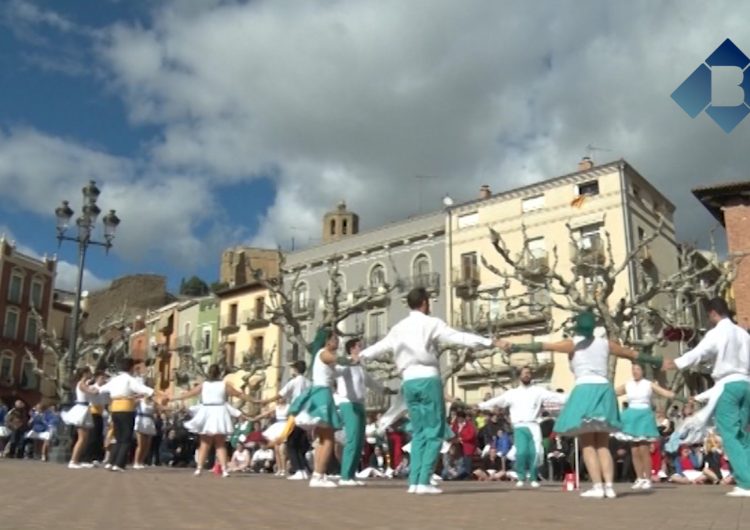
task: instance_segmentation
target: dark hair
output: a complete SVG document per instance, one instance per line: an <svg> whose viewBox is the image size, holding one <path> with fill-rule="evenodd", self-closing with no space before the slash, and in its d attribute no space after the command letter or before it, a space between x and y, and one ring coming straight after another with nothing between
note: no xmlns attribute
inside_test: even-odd
<svg viewBox="0 0 750 530"><path fill-rule="evenodd" d="M345 350L347 354L350 354L352 349L358 344L361 342L361 338L353 338L346 341L345 346Z"/></svg>
<svg viewBox="0 0 750 530"><path fill-rule="evenodd" d="M135 360L129 357L125 357L127 358L122 358L118 361L117 365L119 370L123 372L131 372L135 364Z"/></svg>
<svg viewBox="0 0 750 530"><path fill-rule="evenodd" d="M221 370L218 364L211 364L207 371L207 377L209 381L218 381L221 377Z"/></svg>
<svg viewBox="0 0 750 530"><path fill-rule="evenodd" d="M94 377L106 376L107 374L108 373L104 370L96 370L93 375L94 375Z"/></svg>
<svg viewBox="0 0 750 530"><path fill-rule="evenodd" d="M705 308L707 312L716 312L719 316L724 317L728 317L730 314L729 308L727 302L721 298L716 297L709 300L705 303Z"/></svg>
<svg viewBox="0 0 750 530"><path fill-rule="evenodd" d="M80 381L84 376L91 373L91 369L90 368L86 366L87 367L82 367L77 369L75 373L75 379L76 381Z"/></svg>
<svg viewBox="0 0 750 530"><path fill-rule="evenodd" d="M307 366L305 361L303 360L296 360L292 365L299 374L304 374L306 371Z"/></svg>
<svg viewBox="0 0 750 530"><path fill-rule="evenodd" d="M460 418L465 419L467 416L466 411L463 409L458 409L456 412L457 419L458 418Z"/></svg>
<svg viewBox="0 0 750 530"><path fill-rule="evenodd" d="M425 302L429 301L429 295L426 289L422 287L418 287L420 288L415 288L410 291L407 296L407 304L410 309L415 310L420 308Z"/></svg>

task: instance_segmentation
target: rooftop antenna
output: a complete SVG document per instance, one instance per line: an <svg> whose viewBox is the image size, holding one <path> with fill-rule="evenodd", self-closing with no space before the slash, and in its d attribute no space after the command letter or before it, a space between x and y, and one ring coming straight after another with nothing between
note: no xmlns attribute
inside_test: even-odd
<svg viewBox="0 0 750 530"><path fill-rule="evenodd" d="M594 151L611 152L612 150L613 149L604 148L595 146L590 143L586 146L587 155L589 159L594 160L593 156L594 152Z"/></svg>
<svg viewBox="0 0 750 530"><path fill-rule="evenodd" d="M438 179L438 176L428 175L415 175L415 179L419 180L418 201L418 214L423 213L422 208L423 210L423 185L422 181L428 179Z"/></svg>

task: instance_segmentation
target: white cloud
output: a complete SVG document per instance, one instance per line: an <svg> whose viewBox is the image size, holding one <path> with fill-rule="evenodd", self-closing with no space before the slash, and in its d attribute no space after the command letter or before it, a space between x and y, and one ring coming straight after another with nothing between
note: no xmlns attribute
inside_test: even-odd
<svg viewBox="0 0 750 530"><path fill-rule="evenodd" d="M730 2L655 3L428 1L293 2L276 0L212 5L172 3L155 14L153 28L116 26L101 52L128 104L133 121L163 125L163 139L153 144L153 157L166 167L193 167L226 182L248 179L268 167L277 167L277 199L263 220L256 242L266 244L319 237L319 216L343 197L362 215L364 226L416 213L420 192L425 208L437 208L446 191L459 199L474 198L480 184L489 183L496 191L572 171L590 143L612 150L594 153L599 162L624 156L677 204L681 237L705 236L708 218L689 194L689 187L708 181L740 178L750 161L748 122L727 136L704 116L693 121L668 98L671 92L728 35L743 49L750 50L750 30L738 21L749 19L750 7ZM415 175L435 175L443 179L418 181Z"/></svg>
<svg viewBox="0 0 750 530"><path fill-rule="evenodd" d="M71 291L75 290L77 282L78 269L77 265L63 260L58 260L57 265L57 272L55 280L55 288ZM10 228L4 225L0 225L0 235L4 236L8 241L16 244L16 250L21 253L36 259L40 260L44 258L44 254L40 253L36 250L26 245L17 242ZM84 269L83 282L83 290L96 290L106 287L110 282L97 276L87 269Z"/></svg>

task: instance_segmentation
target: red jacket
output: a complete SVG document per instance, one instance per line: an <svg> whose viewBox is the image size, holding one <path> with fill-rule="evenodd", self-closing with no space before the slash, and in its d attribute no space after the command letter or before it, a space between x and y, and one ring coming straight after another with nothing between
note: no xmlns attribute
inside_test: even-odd
<svg viewBox="0 0 750 530"><path fill-rule="evenodd" d="M453 431L459 439L461 444L464 456L469 457L475 455L477 448L477 431L472 421L466 421L461 429L456 419L451 427Z"/></svg>

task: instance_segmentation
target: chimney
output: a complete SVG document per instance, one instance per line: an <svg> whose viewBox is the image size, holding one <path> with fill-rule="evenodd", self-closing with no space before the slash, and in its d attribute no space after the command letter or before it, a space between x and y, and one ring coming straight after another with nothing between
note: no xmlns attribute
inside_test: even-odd
<svg viewBox="0 0 750 530"><path fill-rule="evenodd" d="M585 171L590 169L594 167L594 163L590 157L586 156L581 159L581 160L578 164L578 171Z"/></svg>
<svg viewBox="0 0 750 530"><path fill-rule="evenodd" d="M486 199L490 198L491 194L491 190L489 185L485 184L480 187L479 198L482 199Z"/></svg>

